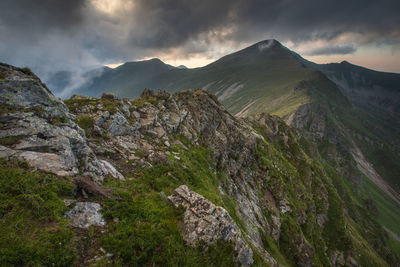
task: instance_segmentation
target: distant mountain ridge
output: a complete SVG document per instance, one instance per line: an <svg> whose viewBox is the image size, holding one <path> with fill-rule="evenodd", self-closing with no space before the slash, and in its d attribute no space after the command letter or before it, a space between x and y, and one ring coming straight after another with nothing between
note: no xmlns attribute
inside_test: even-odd
<svg viewBox="0 0 400 267"><path fill-rule="evenodd" d="M400 169L400 93L400 74L378 72L353 65L347 62L328 64L316 64L305 59L275 40L265 40L234 53L227 55L204 67L192 69L183 69L167 65L158 59L136 62L128 62L114 69L107 69L99 76L77 89L74 93L99 97L103 91L114 92L118 97L134 98L139 96L144 88L165 90L171 92L200 88L216 95L229 111L239 117L244 117L265 112L277 115L285 119L287 123L296 127L312 137L319 145L325 156L335 162L335 166L355 184L363 184L363 176L367 176L371 179L394 199L399 199L400 185L399 179ZM392 192L385 181L395 190Z"/></svg>

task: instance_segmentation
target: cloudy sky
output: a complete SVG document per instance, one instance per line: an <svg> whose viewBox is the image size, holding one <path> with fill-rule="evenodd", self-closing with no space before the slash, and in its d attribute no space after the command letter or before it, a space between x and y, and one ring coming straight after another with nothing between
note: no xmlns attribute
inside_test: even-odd
<svg viewBox="0 0 400 267"><path fill-rule="evenodd" d="M122 62L157 57L170 64L177 65L183 64L190 67L202 66L224 55L265 39L276 39L308 59L320 63L347 60L356 64L383 71L400 72L400 0L394 0L301 0L167 0L0 0L0 61L19 66L28 66L40 74L57 70L72 69L76 70L87 69L106 64L112 66Z"/></svg>

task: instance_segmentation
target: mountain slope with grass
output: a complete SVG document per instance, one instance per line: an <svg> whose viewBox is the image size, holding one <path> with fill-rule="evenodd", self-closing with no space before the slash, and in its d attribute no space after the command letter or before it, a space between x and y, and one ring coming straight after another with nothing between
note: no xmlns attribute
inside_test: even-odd
<svg viewBox="0 0 400 267"><path fill-rule="evenodd" d="M63 103L52 95L35 75L28 71L1 64L0 97L1 104L0 123L0 201L1 205L0 262L4 265L113 266L117 265L244 266L396 266L400 255L399 246L383 228L377 219L372 203L361 197L340 173L320 155L312 141L278 117L265 114L256 114L244 119L235 117L210 93L200 90L175 93L145 91L138 99L119 99L111 94L104 94L102 98L75 96ZM19 108L23 103L30 103L27 109Z"/></svg>
<svg viewBox="0 0 400 267"><path fill-rule="evenodd" d="M202 68L190 69L178 69L165 64L158 60L127 63L100 76L89 85L76 90L85 94L99 97L104 90L115 92L119 97L137 97L144 88L162 89L172 92L201 88L215 95L231 113L239 117L246 117L265 112L279 116L318 145L319 152L341 175L345 176L358 193L368 198L368 192L375 191L373 202L376 201L381 218L398 217L400 212L399 204L400 180L400 123L399 117L400 99L399 95L400 79L399 74L377 72L347 63L319 65L306 60L275 40L266 40L224 57ZM394 229L390 220L382 219L390 230L400 235L400 229Z"/></svg>

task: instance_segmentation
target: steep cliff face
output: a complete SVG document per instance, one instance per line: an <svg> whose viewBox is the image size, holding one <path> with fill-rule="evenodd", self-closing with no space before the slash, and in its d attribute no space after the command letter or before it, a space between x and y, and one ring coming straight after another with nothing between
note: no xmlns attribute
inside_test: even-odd
<svg viewBox="0 0 400 267"><path fill-rule="evenodd" d="M60 192L51 187L46 187L55 203L41 222L27 215L28 220L35 221L24 232L33 232L46 221L57 222L56 231L47 230L50 240L56 239L61 232L67 235L63 248L48 248L51 257L42 251L22 247L28 252L26 258L18 258L9 251L1 249L0 257L9 264L34 264L55 263L63 255L62 265L80 264L133 265L228 266L233 265L252 266L352 266L372 264L382 266L396 263L396 257L388 248L388 237L331 166L319 156L316 147L277 117L262 114L244 119L233 117L212 94L199 90L172 94L145 90L140 98L132 100L116 98L113 94L104 94L101 99L76 95L64 104L49 93L36 77L19 69L1 65L6 78L0 81L0 100L5 108L0 115L2 143L1 157L9 158L9 163L1 162L3 170L0 174L2 185L19 178L19 174L27 173L40 180L43 171L54 173L46 179L56 184L62 183L70 189ZM37 192L33 190L7 192L16 205L2 197L0 201L5 208L2 215L11 230L3 233L14 246L24 246L14 237L22 234L21 229L14 226L17 214L26 214L22 204ZM28 151L40 158L53 157L62 168L49 167L23 155ZM49 147L46 151L29 149L38 145ZM47 203L41 193L36 193L45 202L38 202L39 208ZM25 160L30 164L22 164L20 160ZM5 243L7 239L0 239L1 244ZM71 162L68 166L65 159Z"/></svg>

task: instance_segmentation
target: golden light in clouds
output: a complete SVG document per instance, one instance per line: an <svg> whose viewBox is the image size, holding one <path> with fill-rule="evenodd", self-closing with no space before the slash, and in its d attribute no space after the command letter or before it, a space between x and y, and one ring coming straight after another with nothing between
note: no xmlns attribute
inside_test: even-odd
<svg viewBox="0 0 400 267"><path fill-rule="evenodd" d="M105 14L110 15L114 15L118 13L119 11L128 10L133 8L133 1L115 0L91 0L91 4L99 11Z"/></svg>
<svg viewBox="0 0 400 267"><path fill-rule="evenodd" d="M206 65L216 60L216 59L204 57L196 56L195 57L182 59L176 58L164 57L166 58L160 57L160 59L165 63L174 66L178 66L183 65L187 67L188 68L192 68L201 67ZM111 68L115 68L120 66L126 62L119 62L117 63L105 64L104 66ZM147 57L149 58L144 58L133 61L140 61L149 60L153 58L151 57Z"/></svg>

